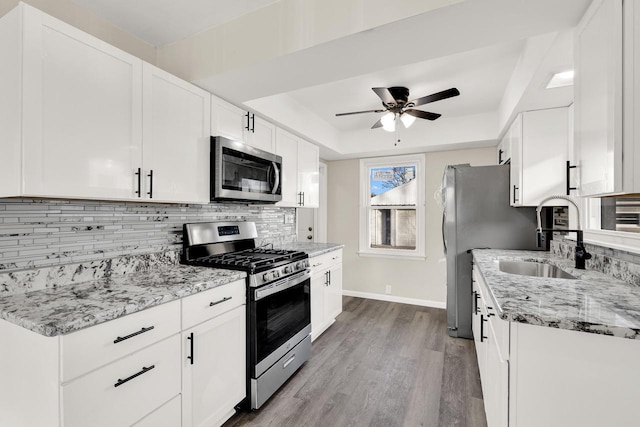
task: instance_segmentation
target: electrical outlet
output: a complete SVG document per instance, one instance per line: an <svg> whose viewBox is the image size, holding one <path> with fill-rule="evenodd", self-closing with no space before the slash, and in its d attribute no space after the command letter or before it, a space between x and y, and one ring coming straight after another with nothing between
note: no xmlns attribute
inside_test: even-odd
<svg viewBox="0 0 640 427"><path fill-rule="evenodd" d="M386 285L385 292L387 294L391 294L392 292L392 286L390 285Z"/></svg>

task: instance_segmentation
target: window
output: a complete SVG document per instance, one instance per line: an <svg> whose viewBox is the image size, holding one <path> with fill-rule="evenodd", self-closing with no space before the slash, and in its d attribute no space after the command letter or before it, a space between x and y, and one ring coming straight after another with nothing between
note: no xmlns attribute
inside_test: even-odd
<svg viewBox="0 0 640 427"><path fill-rule="evenodd" d="M584 214L581 222L585 229L584 238L586 242L634 253L640 253L640 230L638 224L638 215L640 211L638 204L639 198L635 196L623 196L599 198L583 198L583 205L581 210Z"/></svg>
<svg viewBox="0 0 640 427"><path fill-rule="evenodd" d="M360 254L365 255L408 258L413 257L424 259L424 155L413 155L360 160L361 181L360 186Z"/></svg>

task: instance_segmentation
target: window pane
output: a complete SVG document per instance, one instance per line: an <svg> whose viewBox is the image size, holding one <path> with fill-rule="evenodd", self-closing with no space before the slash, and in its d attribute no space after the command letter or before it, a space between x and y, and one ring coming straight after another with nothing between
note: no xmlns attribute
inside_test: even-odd
<svg viewBox="0 0 640 427"><path fill-rule="evenodd" d="M606 230L610 230L631 232L640 233L640 197L617 197L613 198L601 198L601 229Z"/></svg>
<svg viewBox="0 0 640 427"><path fill-rule="evenodd" d="M416 209L370 209L370 248L416 250Z"/></svg>
<svg viewBox="0 0 640 427"><path fill-rule="evenodd" d="M370 169L370 177L371 203L372 206L415 206L417 199L416 166L401 166L399 167L379 167Z"/></svg>

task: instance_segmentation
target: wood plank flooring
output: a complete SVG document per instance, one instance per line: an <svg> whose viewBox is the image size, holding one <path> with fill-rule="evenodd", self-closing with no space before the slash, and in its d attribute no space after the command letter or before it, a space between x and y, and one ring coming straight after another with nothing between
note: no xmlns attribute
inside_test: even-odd
<svg viewBox="0 0 640 427"><path fill-rule="evenodd" d="M312 358L257 412L236 414L223 427L252 426L268 427L297 426L374 426L487 427L474 346L471 340L449 338L446 332L446 315L445 310L350 297L343 297L344 310L333 325L313 343Z"/></svg>

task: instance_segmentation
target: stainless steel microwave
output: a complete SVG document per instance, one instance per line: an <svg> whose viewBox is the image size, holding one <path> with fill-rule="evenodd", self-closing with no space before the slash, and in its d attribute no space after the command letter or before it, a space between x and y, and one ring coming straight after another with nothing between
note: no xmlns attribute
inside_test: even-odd
<svg viewBox="0 0 640 427"><path fill-rule="evenodd" d="M282 177L282 158L277 155L251 147L241 142L222 137L211 137L211 201L230 200L248 201L274 203L282 199L282 191L281 187Z"/></svg>

